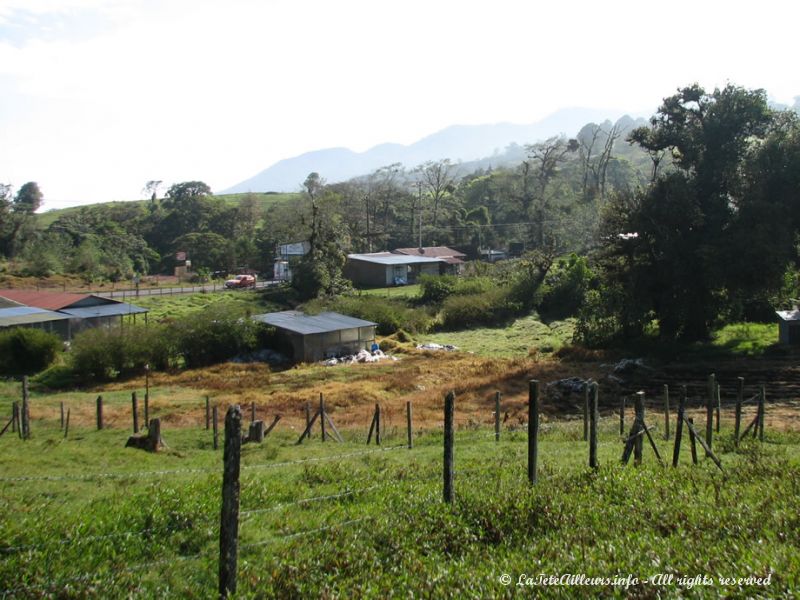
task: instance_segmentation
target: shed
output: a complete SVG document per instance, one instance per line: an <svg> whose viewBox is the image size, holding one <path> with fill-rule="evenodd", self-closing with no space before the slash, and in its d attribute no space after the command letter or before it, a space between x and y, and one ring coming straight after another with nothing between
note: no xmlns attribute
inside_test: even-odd
<svg viewBox="0 0 800 600"><path fill-rule="evenodd" d="M17 327L35 328L54 333L67 341L70 337L70 316L64 314L34 307L22 306L0 308L0 329L4 330Z"/></svg>
<svg viewBox="0 0 800 600"><path fill-rule="evenodd" d="M380 287L415 283L422 274L438 275L440 271L440 265L445 263L442 259L433 257L411 256L386 252L365 254L349 254L344 269L344 276L351 280L354 284L364 286Z"/></svg>
<svg viewBox="0 0 800 600"><path fill-rule="evenodd" d="M779 343L789 345L800 345L800 309L796 306L793 310L787 311L775 311L779 318Z"/></svg>
<svg viewBox="0 0 800 600"><path fill-rule="evenodd" d="M459 251L448 247L440 246L432 246L432 247L398 248L391 252L411 256L421 256L431 258L437 258L443 260L440 264L440 274L450 274L455 275L460 274L463 265L467 255Z"/></svg>
<svg viewBox="0 0 800 600"><path fill-rule="evenodd" d="M294 360L298 362L314 362L328 357L355 353L362 349L369 349L374 341L376 323L332 312L327 312L316 315L307 315L299 311L283 311L252 316L252 318L275 328L288 343L292 351Z"/></svg>
<svg viewBox="0 0 800 600"><path fill-rule="evenodd" d="M0 298L28 307L37 308L58 313L70 319L70 323L65 339L70 339L71 335L80 330L92 327L103 326L107 327L118 323L126 316L133 316L148 313L146 309L127 303L91 294L82 294L62 292L50 292L31 290L1 289Z"/></svg>

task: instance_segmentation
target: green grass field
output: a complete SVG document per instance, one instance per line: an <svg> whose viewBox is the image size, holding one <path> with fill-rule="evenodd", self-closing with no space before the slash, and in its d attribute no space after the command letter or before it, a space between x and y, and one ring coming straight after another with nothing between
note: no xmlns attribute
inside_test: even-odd
<svg viewBox="0 0 800 600"><path fill-rule="evenodd" d="M405 448L402 424L389 423L382 451L364 445L366 431L345 431L346 444L312 442L294 445L298 432L278 429L263 445L245 445L242 458L238 585L241 598L394 597L470 598L531 596L554 597L790 597L800 582L800 524L795 505L800 485L799 436L767 431L767 444L749 441L735 453L726 430L716 442L726 472L720 473L708 459L692 468L686 447L679 469L661 468L647 447L643 466L620 466L616 418L601 419L600 468L596 473L586 467L587 451L578 422L542 423L538 483L532 487L526 480L526 433L505 431L497 444L486 429L462 429L456 433L455 504L442 503L441 432L418 434L413 451ZM65 440L56 420L33 420L33 439L23 442L7 433L0 440L0 507L0 595L15 597L113 598L216 597L222 452L213 450L211 434L198 426L162 431L168 449L158 455L123 448L129 430L120 426L101 431L74 427ZM517 586L521 576L560 575L570 573L593 577L648 578L662 573L682 577L709 576L715 583L708 586L644 583L627 588L604 585L536 587ZM770 586L721 585L718 577L770 576ZM663 454L670 454L667 442L658 440Z"/></svg>
<svg viewBox="0 0 800 600"><path fill-rule="evenodd" d="M419 342L431 342L456 345L462 350L490 357L504 357L525 356L532 352L543 354L551 353L566 344L571 342L575 324L574 318L548 324L541 322L535 314L517 319L506 327L486 327L450 332L438 332L419 336Z"/></svg>

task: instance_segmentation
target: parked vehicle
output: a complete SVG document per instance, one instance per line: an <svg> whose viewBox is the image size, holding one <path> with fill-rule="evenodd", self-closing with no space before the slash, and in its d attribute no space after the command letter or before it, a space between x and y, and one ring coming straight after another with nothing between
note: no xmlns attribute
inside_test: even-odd
<svg viewBox="0 0 800 600"><path fill-rule="evenodd" d="M252 275L248 275L242 274L236 276L232 279L226 281L224 286L229 289L239 289L246 288L255 287L256 283L256 278Z"/></svg>

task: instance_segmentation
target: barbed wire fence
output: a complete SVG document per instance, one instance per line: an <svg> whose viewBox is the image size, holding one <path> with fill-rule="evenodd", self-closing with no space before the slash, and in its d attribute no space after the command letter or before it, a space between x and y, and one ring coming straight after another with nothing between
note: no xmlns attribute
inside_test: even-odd
<svg viewBox="0 0 800 600"><path fill-rule="evenodd" d="M351 510L328 515L318 525L292 530L283 525L274 534L239 542L239 526L261 518L315 505L339 506L345 499L364 499L381 490L402 490L409 484L431 484L438 480L442 486L442 498L445 503L454 503L456 479L497 471L494 462L483 468L455 470L454 449L504 440L527 441L527 480L534 485L538 479L540 389L538 380L530 380L527 407L528 422L516 431L503 431L500 425L502 409L500 392L494 393L494 431L468 430L457 437L454 424L455 395L452 391L445 399L441 430L444 453L440 471L434 462L428 465L430 473L413 477L406 475L367 485L356 485L351 481L337 489L299 498L266 501L248 500L248 487L244 487L245 509L239 510L241 473L256 473L264 470L304 466L333 461L344 465L353 459L414 449L411 405L407 405L407 443L282 461L241 464L241 449L243 438L242 411L239 406L229 407L225 418L225 433L222 478L222 507L219 526L211 529L212 535L219 535L219 594L224 597L237 591L237 564L239 552L276 545L289 540L352 528L374 520L374 516ZM739 377L737 399L723 402L713 375L709 379L706 404L707 432L711 432L714 415L718 431L722 408L735 410L735 445L749 433L764 441L765 392L762 385L754 396L745 398L743 381ZM40 475L0 477L0 483L59 482L90 482L98 480L143 480L163 477L186 476L192 482L199 476L220 475L220 468L195 468L136 471L107 471L69 475ZM100 534L80 535L72 538L38 543L18 543L0 547L0 557L15 554L53 552L66 545L90 545L111 540L140 538L150 534L171 533L163 527L154 526ZM636 447L652 428L645 424L645 408L664 408L666 436L669 441L669 390L665 385L663 401L646 400L643 392L638 392L633 427L625 437L626 397L620 398L620 436L626 447L631 444L638 463L642 460L641 449ZM598 408L599 385L588 380L583 390L583 441L588 442L588 467L597 470L597 431L600 420ZM0 590L0 599L34 591L47 592L75 584L87 584L100 579L96 573L79 573L69 577L23 584ZM212 562L215 548L206 548L190 554L114 567L118 571L128 573L151 569L161 565L207 558ZM687 394L683 387L678 405L674 451L677 457L684 423L691 430L690 441L703 443L685 416ZM756 416L742 433L741 428L744 406L756 403ZM214 524L218 515L206 514L197 518L205 524ZM705 452L722 468L712 453L710 440ZM606 419L608 423L617 418L612 412ZM655 441L651 441L658 457Z"/></svg>

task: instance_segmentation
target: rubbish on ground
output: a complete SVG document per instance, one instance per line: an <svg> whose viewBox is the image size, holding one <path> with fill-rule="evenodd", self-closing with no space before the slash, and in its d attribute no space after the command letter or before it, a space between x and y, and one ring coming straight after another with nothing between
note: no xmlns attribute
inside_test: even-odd
<svg viewBox="0 0 800 600"><path fill-rule="evenodd" d="M357 354L334 357L321 361L324 366L333 366L341 364L370 363L386 360L399 361L396 356L388 355L379 349L372 352L361 348Z"/></svg>
<svg viewBox="0 0 800 600"><path fill-rule="evenodd" d="M437 351L441 350L448 351L456 351L460 349L456 346L449 344L427 343L419 344L415 347L419 350L426 350Z"/></svg>

